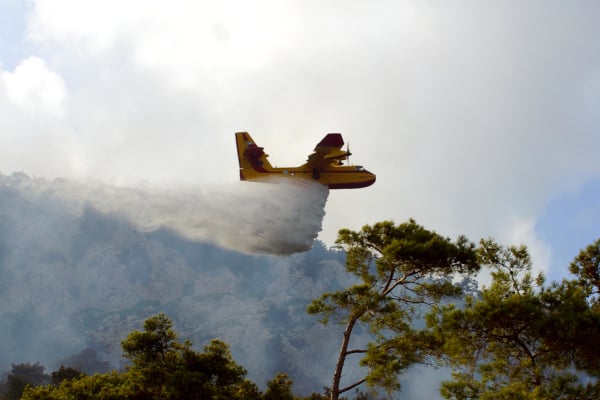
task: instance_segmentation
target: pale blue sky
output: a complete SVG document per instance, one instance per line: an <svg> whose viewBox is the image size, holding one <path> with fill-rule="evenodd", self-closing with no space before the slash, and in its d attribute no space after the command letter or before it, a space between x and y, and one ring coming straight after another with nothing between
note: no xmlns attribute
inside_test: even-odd
<svg viewBox="0 0 600 400"><path fill-rule="evenodd" d="M331 245L338 229L390 219L400 222L411 217L428 227L450 236L464 233L474 240L491 236L506 244L523 242L530 247L537 267L558 280L579 248L600 237L599 193L600 99L600 3L595 1L430 1L225 1L221 2L153 1L0 0L0 171L5 174L18 170L42 177L88 177L119 185L155 184L234 185L238 176L233 132L246 129L266 149L275 165L301 164L326 132L341 132L352 145L353 160L377 174L379 180L369 189L330 193L321 238Z"/></svg>
<svg viewBox="0 0 600 400"><path fill-rule="evenodd" d="M25 40L25 35L26 19L25 15L26 7L26 2L17 0L0 0L0 63L4 69L13 69L28 53L28 45Z"/></svg>
<svg viewBox="0 0 600 400"><path fill-rule="evenodd" d="M537 228L540 233L540 238L549 243L552 249L552 260L549 278L553 280L560 280L568 270L568 265L579 252L583 248L600 238L600 180L595 180L587 183L573 193L564 194L552 200L546 208L537 223Z"/></svg>

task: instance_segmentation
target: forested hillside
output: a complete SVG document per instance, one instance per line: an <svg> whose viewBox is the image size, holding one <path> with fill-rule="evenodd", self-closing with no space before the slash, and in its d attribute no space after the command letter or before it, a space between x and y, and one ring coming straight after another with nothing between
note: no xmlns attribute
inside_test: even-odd
<svg viewBox="0 0 600 400"><path fill-rule="evenodd" d="M10 372L12 363L39 362L52 371L68 358L95 351L100 360L108 362L111 367L120 367L123 362L120 342L132 331L141 327L145 319L160 312L168 314L181 337L188 338L201 347L213 338L220 338L230 345L235 359L249 370L249 378L262 385L277 372L286 372L293 378L298 392L318 390L329 383L329 369L333 362L338 342L330 327L324 327L306 313L307 304L322 292L347 285L350 279L343 269L344 254L329 250L317 241L310 251L289 256L247 255L208 244L191 242L165 229L149 232L141 232L122 218L97 212L93 207L66 203L45 192L30 197L24 189L34 193L38 181L23 174L0 175L0 370Z"/></svg>

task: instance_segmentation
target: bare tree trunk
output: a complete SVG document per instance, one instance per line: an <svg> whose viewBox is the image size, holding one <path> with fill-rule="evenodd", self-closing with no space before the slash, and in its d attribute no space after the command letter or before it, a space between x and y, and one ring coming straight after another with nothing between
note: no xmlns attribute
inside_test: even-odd
<svg viewBox="0 0 600 400"><path fill-rule="evenodd" d="M358 316L352 316L349 320L345 328L336 366L334 373L331 390L331 395L330 400L338 400L340 393L340 382L343 369L346 357L348 354L348 347L351 335L356 322L358 320Z"/></svg>

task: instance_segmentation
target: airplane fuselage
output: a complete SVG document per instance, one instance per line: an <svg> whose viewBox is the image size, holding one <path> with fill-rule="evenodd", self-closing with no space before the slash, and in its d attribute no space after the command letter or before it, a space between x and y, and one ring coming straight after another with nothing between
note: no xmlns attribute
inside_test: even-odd
<svg viewBox="0 0 600 400"><path fill-rule="evenodd" d="M240 180L262 180L271 176L278 175L291 178L313 180L325 185L332 189L351 189L367 187L373 184L376 179L375 175L361 167L357 166L346 166L332 167L315 171L302 167L282 168L273 167L269 170L265 169L257 174L250 174L240 171Z"/></svg>

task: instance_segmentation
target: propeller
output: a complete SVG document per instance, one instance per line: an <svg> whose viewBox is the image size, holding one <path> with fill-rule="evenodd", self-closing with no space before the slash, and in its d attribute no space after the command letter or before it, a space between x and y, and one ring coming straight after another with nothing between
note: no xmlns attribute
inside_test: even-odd
<svg viewBox="0 0 600 400"><path fill-rule="evenodd" d="M347 146L347 154L346 158L347 162L347 165L350 165L350 157L352 154L350 151L350 146L348 141Z"/></svg>

